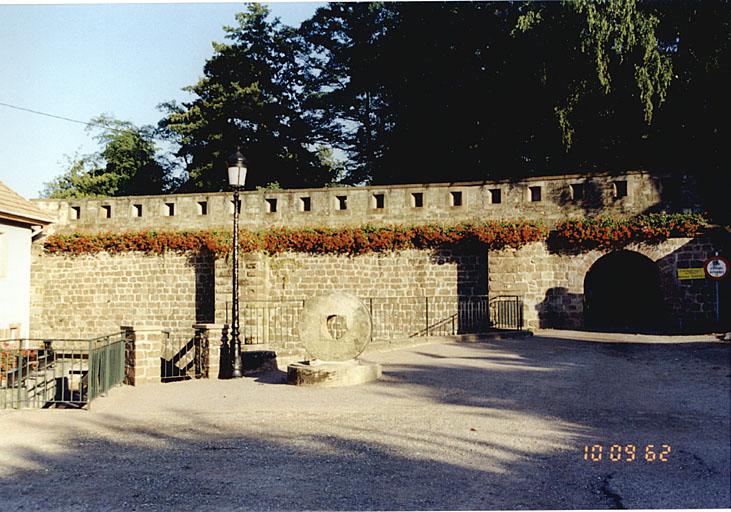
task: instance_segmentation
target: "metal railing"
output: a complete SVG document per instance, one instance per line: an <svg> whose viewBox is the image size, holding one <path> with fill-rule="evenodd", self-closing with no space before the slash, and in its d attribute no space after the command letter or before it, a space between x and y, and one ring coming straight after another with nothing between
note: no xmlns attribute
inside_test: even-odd
<svg viewBox="0 0 731 512"><path fill-rule="evenodd" d="M523 300L517 296L499 296L475 295L468 296L386 297L367 297L361 299L369 310L372 320L372 339L382 340L422 336L431 336L484 333L492 329L502 329L523 330ZM242 343L246 345L293 342L299 342L298 328L305 300L275 300L271 301L246 301L241 304L240 319Z"/></svg>
<svg viewBox="0 0 731 512"><path fill-rule="evenodd" d="M247 301L241 303L240 318L241 342L245 345L292 342L299 341L298 327L305 300L279 300L277 301Z"/></svg>
<svg viewBox="0 0 731 512"><path fill-rule="evenodd" d="M57 406L88 408L92 400L107 393L111 388L122 383L125 372L125 334L121 332L96 338L86 339L25 339L0 341L0 409L11 408L46 408Z"/></svg>
<svg viewBox="0 0 731 512"><path fill-rule="evenodd" d="M209 368L209 341L207 337L201 335L199 331L194 332L189 329L175 330L163 330L164 336L160 362L161 366L161 382L169 382L192 379L208 378Z"/></svg>
<svg viewBox="0 0 731 512"><path fill-rule="evenodd" d="M523 302L522 297L511 295L502 295L491 298L489 302L489 314L490 324L493 328L500 329L522 330L524 325L523 316Z"/></svg>

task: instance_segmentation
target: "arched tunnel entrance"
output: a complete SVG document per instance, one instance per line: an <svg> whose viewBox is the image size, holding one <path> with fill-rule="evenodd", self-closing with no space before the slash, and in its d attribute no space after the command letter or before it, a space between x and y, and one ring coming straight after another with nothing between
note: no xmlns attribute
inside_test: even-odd
<svg viewBox="0 0 731 512"><path fill-rule="evenodd" d="M653 261L640 253L629 251L617 251L601 257L595 262L587 273L584 282L584 315L586 329L627 332L639 332L656 331L662 328L663 301L658 268Z"/></svg>

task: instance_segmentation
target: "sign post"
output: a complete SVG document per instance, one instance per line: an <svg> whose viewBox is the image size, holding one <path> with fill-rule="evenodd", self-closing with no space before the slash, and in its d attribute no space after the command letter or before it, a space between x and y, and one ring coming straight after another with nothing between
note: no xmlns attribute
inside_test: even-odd
<svg viewBox="0 0 731 512"><path fill-rule="evenodd" d="M720 324L720 306L719 302L720 298L719 293L719 281L727 276L729 269L729 260L719 256L717 251L714 257L707 259L704 264L704 270L707 277L715 281L716 324Z"/></svg>

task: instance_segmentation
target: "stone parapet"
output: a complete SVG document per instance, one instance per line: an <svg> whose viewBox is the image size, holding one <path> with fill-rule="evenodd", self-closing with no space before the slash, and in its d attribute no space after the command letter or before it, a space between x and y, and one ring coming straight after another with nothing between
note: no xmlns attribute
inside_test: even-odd
<svg viewBox="0 0 731 512"><path fill-rule="evenodd" d="M240 225L248 229L262 229L272 226L302 227L315 226L336 227L365 224L413 224L522 219L546 220L600 213L637 214L653 209L660 209L665 200L663 196L664 178L641 171L629 171L616 174L571 174L496 181L326 188L246 191L241 194ZM233 201L228 192L206 193L54 200L50 199L34 200L35 204L56 219L49 231L109 231L144 229L178 229L231 228Z"/></svg>

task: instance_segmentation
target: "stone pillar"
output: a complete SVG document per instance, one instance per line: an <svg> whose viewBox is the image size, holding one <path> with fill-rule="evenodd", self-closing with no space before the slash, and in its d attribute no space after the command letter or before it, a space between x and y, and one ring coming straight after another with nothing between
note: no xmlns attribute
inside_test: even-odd
<svg viewBox="0 0 731 512"><path fill-rule="evenodd" d="M201 338L201 342L204 346L203 363L205 368L204 373L209 378L214 378L219 375L221 354L222 338L222 333L226 326L221 324L198 323L191 326L196 330L196 335Z"/></svg>
<svg viewBox="0 0 731 512"><path fill-rule="evenodd" d="M123 384L135 386L136 380L136 372L135 331L133 326L121 326L120 329L124 334L125 338L125 376Z"/></svg>
<svg viewBox="0 0 731 512"><path fill-rule="evenodd" d="M125 365L125 384L137 385L161 382L161 361L162 345L164 338L163 330L159 327L145 327L139 328L132 326L122 326L121 330L125 332L126 336Z"/></svg>

